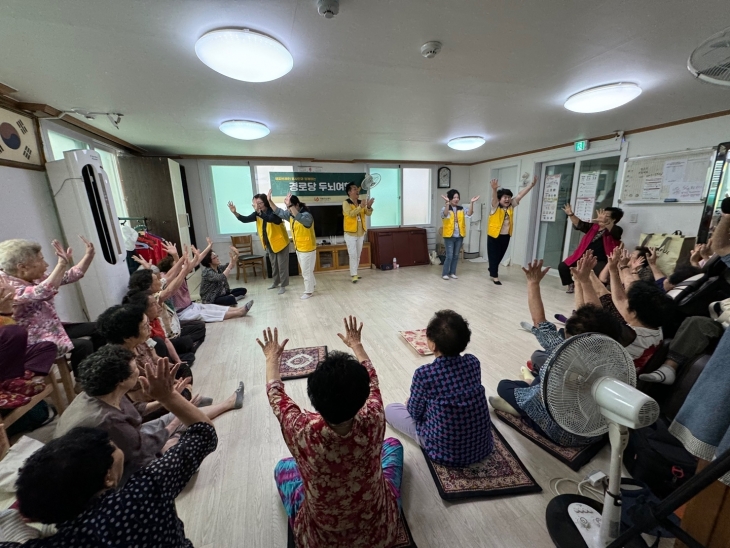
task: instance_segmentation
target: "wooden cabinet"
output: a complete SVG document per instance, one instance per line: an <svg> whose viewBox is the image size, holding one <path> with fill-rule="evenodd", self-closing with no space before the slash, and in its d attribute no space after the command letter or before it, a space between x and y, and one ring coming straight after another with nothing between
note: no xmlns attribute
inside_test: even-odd
<svg viewBox="0 0 730 548"><path fill-rule="evenodd" d="M409 228L380 229L372 229L368 231L368 238L372 248L372 261L375 266L379 267L384 264L392 264L393 257L401 267L431 264L428 255L427 236L426 230L422 228Z"/></svg>
<svg viewBox="0 0 730 548"><path fill-rule="evenodd" d="M315 272L341 271L349 269L349 255L345 244L327 245L318 246L316 250L316 255ZM364 243L360 259L360 267L370 267L371 263L371 246L368 242Z"/></svg>

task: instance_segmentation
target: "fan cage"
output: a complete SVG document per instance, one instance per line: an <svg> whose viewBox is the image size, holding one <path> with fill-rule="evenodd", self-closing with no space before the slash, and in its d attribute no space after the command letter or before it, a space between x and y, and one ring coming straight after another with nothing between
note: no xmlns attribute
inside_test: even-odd
<svg viewBox="0 0 730 548"><path fill-rule="evenodd" d="M687 63L687 68L695 77L707 82L724 86L730 86L730 27L707 39L691 53Z"/></svg>
<svg viewBox="0 0 730 548"><path fill-rule="evenodd" d="M614 378L632 386L636 386L636 374L632 358L620 344L609 337L595 333L588 333L569 338L559 346L546 364L541 389L544 404L549 415L561 428L573 434L588 437L600 436L608 431L608 425L592 395L592 387L597 380L603 377Z"/></svg>

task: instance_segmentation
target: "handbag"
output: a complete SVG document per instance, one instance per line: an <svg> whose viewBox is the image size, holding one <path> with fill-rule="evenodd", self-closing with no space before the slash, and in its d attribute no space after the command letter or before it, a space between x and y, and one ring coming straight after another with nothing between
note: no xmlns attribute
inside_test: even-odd
<svg viewBox="0 0 730 548"><path fill-rule="evenodd" d="M657 265L666 277L673 273L677 266L689 264L690 255L695 245L696 237L689 237L685 236L678 230L671 234L665 233L641 233L641 247L655 247L657 254Z"/></svg>

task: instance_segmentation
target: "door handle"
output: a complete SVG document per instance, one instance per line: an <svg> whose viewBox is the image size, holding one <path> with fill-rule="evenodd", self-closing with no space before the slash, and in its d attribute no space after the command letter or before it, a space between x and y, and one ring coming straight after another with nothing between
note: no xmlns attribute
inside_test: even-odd
<svg viewBox="0 0 730 548"><path fill-rule="evenodd" d="M190 215L187 213L185 213L186 217L187 226L189 229L190 225Z"/></svg>

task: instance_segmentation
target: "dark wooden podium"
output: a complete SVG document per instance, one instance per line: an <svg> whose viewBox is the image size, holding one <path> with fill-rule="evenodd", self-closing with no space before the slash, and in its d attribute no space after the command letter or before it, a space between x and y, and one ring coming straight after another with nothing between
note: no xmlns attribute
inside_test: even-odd
<svg viewBox="0 0 730 548"><path fill-rule="evenodd" d="M394 257L401 267L430 264L428 253L426 229L421 228L406 228L375 229L367 230L368 240L371 244L372 264L377 268L385 264L392 264Z"/></svg>

